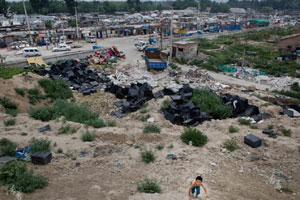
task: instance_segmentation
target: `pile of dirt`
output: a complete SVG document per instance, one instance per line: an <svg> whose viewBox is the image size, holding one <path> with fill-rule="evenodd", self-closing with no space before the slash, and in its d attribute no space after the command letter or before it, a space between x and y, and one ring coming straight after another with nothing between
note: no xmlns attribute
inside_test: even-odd
<svg viewBox="0 0 300 200"><path fill-rule="evenodd" d="M5 97L18 104L18 111L22 113L27 112L30 107L37 107L43 104L42 100L41 102L40 102L35 105L30 104L29 101L27 91L30 89L35 88L39 88L41 92L42 91L43 91L39 86L38 82L42 77L38 75L28 72L30 73L25 73L17 75L10 79L4 79L0 78L0 84L1 92L0 97ZM21 88L25 90L25 93L24 97L16 93L15 88ZM1 105L1 109L3 109L2 107Z"/></svg>

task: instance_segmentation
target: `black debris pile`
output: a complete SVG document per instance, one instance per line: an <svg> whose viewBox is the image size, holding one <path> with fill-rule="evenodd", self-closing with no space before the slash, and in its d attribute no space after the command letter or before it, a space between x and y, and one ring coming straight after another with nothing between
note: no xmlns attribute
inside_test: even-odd
<svg viewBox="0 0 300 200"><path fill-rule="evenodd" d="M244 116L248 116L252 118L257 122L262 120L263 119L273 118L272 117L270 114L266 113L261 113L258 107L254 105L249 105L248 100L248 99L240 97L237 95L233 95L226 93L228 94L221 94L220 96L222 100L225 105L230 106L232 113L232 117Z"/></svg>
<svg viewBox="0 0 300 200"><path fill-rule="evenodd" d="M88 68L88 61L83 61L79 62L75 60L67 60L57 64L53 64L50 68L41 68L34 71L38 74L44 76L48 74L50 78L54 80L61 79L67 83L71 89L76 90L84 95L89 95L96 92L99 88L99 86L107 83L111 81L107 77L108 74L104 71L93 68Z"/></svg>
<svg viewBox="0 0 300 200"><path fill-rule="evenodd" d="M117 106L121 108L117 111L113 111L112 114L120 118L121 117L125 116L126 113L134 112L140 109L144 104L146 102L150 100L155 97L154 96L152 91L152 87L147 83L140 83L128 85L124 87L122 86L116 85L112 83L109 83L104 91L109 92L115 94L117 98L122 99L126 98L126 101L123 101L115 102L116 107Z"/></svg>
<svg viewBox="0 0 300 200"><path fill-rule="evenodd" d="M183 85L183 87L176 93L169 89L165 89L164 92L165 95L170 95L170 96L172 100L169 107L166 109L161 110L167 120L174 124L188 126L196 126L204 121L213 119L212 118L212 117L207 114L208 113L203 112L198 108L190 101L193 95L193 89L188 85Z"/></svg>
<svg viewBox="0 0 300 200"><path fill-rule="evenodd" d="M294 104L290 105L287 106L283 105L282 106L283 110L283 114L293 118L300 117L300 105L298 104Z"/></svg>

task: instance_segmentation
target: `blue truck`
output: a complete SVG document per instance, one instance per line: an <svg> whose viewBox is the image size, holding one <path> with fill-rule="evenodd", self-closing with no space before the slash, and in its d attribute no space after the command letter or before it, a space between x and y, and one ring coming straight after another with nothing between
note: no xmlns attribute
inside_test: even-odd
<svg viewBox="0 0 300 200"><path fill-rule="evenodd" d="M167 62L162 58L160 54L160 50L157 48L147 48L145 51L145 59L148 71L152 69L157 70L162 70L167 68Z"/></svg>

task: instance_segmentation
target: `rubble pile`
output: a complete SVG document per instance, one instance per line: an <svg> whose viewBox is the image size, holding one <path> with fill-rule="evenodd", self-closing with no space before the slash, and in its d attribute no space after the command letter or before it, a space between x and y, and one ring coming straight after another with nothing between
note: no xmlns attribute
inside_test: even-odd
<svg viewBox="0 0 300 200"><path fill-rule="evenodd" d="M169 89L164 89L164 94L169 94L172 100L169 107L167 109L163 109L162 112L167 120L174 124L188 126L196 126L204 121L213 119L212 118L212 117L207 114L208 113L203 112L198 108L190 101L188 101L192 98L193 94L193 90L189 85L185 85L176 93Z"/></svg>
<svg viewBox="0 0 300 200"><path fill-rule="evenodd" d="M111 114L116 116L117 117L123 117L126 113L133 112L134 112L140 109L144 104L146 102L154 98L154 96L152 92L152 87L147 83L138 83L136 84L132 83L131 85L123 86L117 85L111 82L107 85L105 91L108 92L115 94L118 99L122 99L126 98L126 101L120 101L115 103L116 107L117 106L121 108L117 111L113 111Z"/></svg>
<svg viewBox="0 0 300 200"><path fill-rule="evenodd" d="M48 75L51 79L55 80L60 79L64 80L69 86L72 89L76 90L84 95L89 95L96 92L99 88L100 84L105 84L111 81L107 77L108 73L98 69L88 67L88 62L82 61L83 62L78 62L74 60L67 60L57 64L55 64L48 68L43 68L35 70L36 73L43 76Z"/></svg>
<svg viewBox="0 0 300 200"><path fill-rule="evenodd" d="M165 95L170 95L172 101L167 109L163 109L162 112L167 120L174 124L182 125L187 126L196 126L204 121L213 119L213 117L202 111L192 102L189 100L192 98L194 89L188 85L184 85L177 93L169 89L165 89L164 92ZM225 105L229 106L232 112L232 117L244 116L248 116L252 121L257 122L263 119L267 119L273 117L267 113L261 113L258 107L253 105L248 105L248 99L242 98L236 95L226 94L221 94L220 96L222 100Z"/></svg>

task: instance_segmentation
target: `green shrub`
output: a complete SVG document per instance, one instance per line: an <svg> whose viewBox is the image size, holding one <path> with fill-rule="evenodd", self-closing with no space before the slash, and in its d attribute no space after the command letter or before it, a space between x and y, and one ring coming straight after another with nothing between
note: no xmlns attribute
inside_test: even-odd
<svg viewBox="0 0 300 200"><path fill-rule="evenodd" d="M61 154L62 152L63 154L63 150L60 148L58 148L57 153Z"/></svg>
<svg viewBox="0 0 300 200"><path fill-rule="evenodd" d="M106 126L105 122L101 119L96 119L89 121L88 124L89 125L93 126L95 128L102 128Z"/></svg>
<svg viewBox="0 0 300 200"><path fill-rule="evenodd" d="M162 102L161 109L163 109L163 110L168 108L170 105L170 101L169 100L165 100Z"/></svg>
<svg viewBox="0 0 300 200"><path fill-rule="evenodd" d="M0 104L6 109L17 110L18 106L18 105L7 98L6 97L2 97L1 99L0 97Z"/></svg>
<svg viewBox="0 0 300 200"><path fill-rule="evenodd" d="M57 80L45 79L40 79L38 82L40 86L44 89L44 91L46 94L46 96L54 100L57 99L67 99L73 97L72 91L71 90L67 84L62 80L61 79Z"/></svg>
<svg viewBox="0 0 300 200"><path fill-rule="evenodd" d="M111 121L106 121L106 126L109 127L116 127L117 125L115 120Z"/></svg>
<svg viewBox="0 0 300 200"><path fill-rule="evenodd" d="M26 193L30 193L35 191L37 189L41 189L47 186L48 184L48 180L46 177L39 175L37 176L33 175L33 171L28 170L26 164L23 163L19 161L14 161L4 165L0 170L0 179L3 183L9 190L12 189Z"/></svg>
<svg viewBox="0 0 300 200"><path fill-rule="evenodd" d="M29 135L25 132L22 132L21 135L22 136L26 136Z"/></svg>
<svg viewBox="0 0 300 200"><path fill-rule="evenodd" d="M231 152L232 152L238 149L240 147L237 145L237 141L233 139L227 139L224 143L224 147Z"/></svg>
<svg viewBox="0 0 300 200"><path fill-rule="evenodd" d="M203 146L207 143L208 139L209 138L200 131L196 129L190 128L186 128L182 134L181 135L181 139L183 143L189 144L190 141L192 141L192 145L195 146L199 147Z"/></svg>
<svg viewBox="0 0 300 200"><path fill-rule="evenodd" d="M0 141L0 157L5 156L10 156L14 157L15 156L15 152L17 147L17 144L5 138L2 138Z"/></svg>
<svg viewBox="0 0 300 200"><path fill-rule="evenodd" d="M294 82L291 86L290 88L291 90L296 92L300 92L300 87L298 82Z"/></svg>
<svg viewBox="0 0 300 200"><path fill-rule="evenodd" d="M4 120L4 125L7 126L11 126L15 125L16 121L15 123L15 119L10 119L5 121Z"/></svg>
<svg viewBox="0 0 300 200"><path fill-rule="evenodd" d="M146 193L160 193L161 191L161 189L159 185L156 181L157 180L153 180L151 179L145 178L145 179L137 183L137 188L139 192Z"/></svg>
<svg viewBox="0 0 300 200"><path fill-rule="evenodd" d="M160 151L160 150L164 149L164 146L162 145L158 145L157 144L156 149Z"/></svg>
<svg viewBox="0 0 300 200"><path fill-rule="evenodd" d="M22 68L12 67L6 68L0 67L0 77L5 79L9 79L13 77L13 76L24 72L26 71Z"/></svg>
<svg viewBox="0 0 300 200"><path fill-rule="evenodd" d="M274 126L270 124L270 125L267 126L267 129L271 130L275 127Z"/></svg>
<svg viewBox="0 0 300 200"><path fill-rule="evenodd" d="M145 151L141 151L141 153L142 161L143 161L148 164L151 162L154 162L155 158L155 157L154 153L150 150L143 150Z"/></svg>
<svg viewBox="0 0 300 200"><path fill-rule="evenodd" d="M146 120L151 117L150 114L145 115L147 116L141 116L140 120L143 122L144 122L148 121Z"/></svg>
<svg viewBox="0 0 300 200"><path fill-rule="evenodd" d="M293 132L289 129L284 129L286 128L282 129L282 132L284 136L291 137L292 133Z"/></svg>
<svg viewBox="0 0 300 200"><path fill-rule="evenodd" d="M170 68L174 70L179 69L178 65L174 64L175 63L170 63L169 66L172 67Z"/></svg>
<svg viewBox="0 0 300 200"><path fill-rule="evenodd" d="M55 109L52 107L46 106L42 106L38 108L32 108L29 110L29 114L32 118L43 121L49 121L55 119L56 117Z"/></svg>
<svg viewBox="0 0 300 200"><path fill-rule="evenodd" d="M140 113L144 114L148 112L148 110L144 108L140 110Z"/></svg>
<svg viewBox="0 0 300 200"><path fill-rule="evenodd" d="M195 89L191 100L201 111L205 112L210 115L215 119L225 119L231 116L232 115L231 110L228 106L224 105L221 98L219 97L213 92L209 90L205 89Z"/></svg>
<svg viewBox="0 0 300 200"><path fill-rule="evenodd" d="M13 109L6 109L6 114L8 114L14 117L16 117L18 113L18 111Z"/></svg>
<svg viewBox="0 0 300 200"><path fill-rule="evenodd" d="M58 99L54 105L55 113L56 111L56 116L64 116L66 120L81 123L85 123L91 125L94 123L97 125L97 123L100 123L97 120L99 116L99 114L91 111L87 106L83 105L77 105L74 103L70 103L65 100Z"/></svg>
<svg viewBox="0 0 300 200"><path fill-rule="evenodd" d="M71 130L71 126L69 125L65 125L67 126L61 126L58 131L58 134L66 134L70 132Z"/></svg>
<svg viewBox="0 0 300 200"><path fill-rule="evenodd" d="M15 92L21 96L23 96L24 98L25 93L24 89L20 88L15 88Z"/></svg>
<svg viewBox="0 0 300 200"><path fill-rule="evenodd" d="M42 99L45 99L45 96L41 94L40 90L36 88L32 88L34 89L29 89L28 92L29 103L33 105L34 105Z"/></svg>
<svg viewBox="0 0 300 200"><path fill-rule="evenodd" d="M198 49L217 49L221 47L215 44L211 41L205 38L197 38L193 40L199 41L198 42Z"/></svg>
<svg viewBox="0 0 300 200"><path fill-rule="evenodd" d="M143 133L160 133L161 130L159 129L161 128L155 125L146 125L143 130Z"/></svg>
<svg viewBox="0 0 300 200"><path fill-rule="evenodd" d="M230 125L228 129L230 133L235 133L239 131L239 129L238 128L231 125Z"/></svg>
<svg viewBox="0 0 300 200"><path fill-rule="evenodd" d="M252 123L249 127L252 129L258 129L258 126L253 124Z"/></svg>
<svg viewBox="0 0 300 200"><path fill-rule="evenodd" d="M29 142L29 147L32 149L33 153L38 152L50 152L50 147L51 141L46 138L44 138L36 139L34 136Z"/></svg>
<svg viewBox="0 0 300 200"><path fill-rule="evenodd" d="M91 133L87 130L85 133L83 133L81 138L83 142L89 142L94 141L95 137L95 134Z"/></svg>
<svg viewBox="0 0 300 200"><path fill-rule="evenodd" d="M251 121L241 118L239 118L238 121L240 125L245 125L250 126L251 125Z"/></svg>

